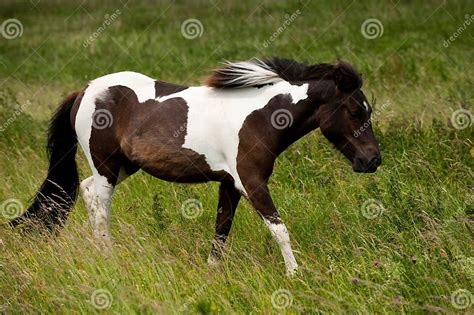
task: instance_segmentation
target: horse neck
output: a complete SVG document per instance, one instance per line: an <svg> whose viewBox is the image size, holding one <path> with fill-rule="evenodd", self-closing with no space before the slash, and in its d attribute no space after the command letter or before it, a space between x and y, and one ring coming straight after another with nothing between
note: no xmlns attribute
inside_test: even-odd
<svg viewBox="0 0 474 315"><path fill-rule="evenodd" d="M289 146L309 133L319 127L316 116L317 108L314 102L309 97L307 100L303 100L296 104L290 104L284 108L290 113L292 120L292 125L285 129L279 130L275 133L276 137L275 143L278 143L276 150L279 154L285 150Z"/></svg>
<svg viewBox="0 0 474 315"><path fill-rule="evenodd" d="M295 84L308 84L307 98L295 104L287 104L285 107L289 110L293 117L293 125L280 134L281 139L278 140L282 147L278 148L279 154L290 145L312 131L319 127L319 116L318 118L319 107L323 104L331 102L337 95L337 88L332 80L319 79L306 82L295 82Z"/></svg>

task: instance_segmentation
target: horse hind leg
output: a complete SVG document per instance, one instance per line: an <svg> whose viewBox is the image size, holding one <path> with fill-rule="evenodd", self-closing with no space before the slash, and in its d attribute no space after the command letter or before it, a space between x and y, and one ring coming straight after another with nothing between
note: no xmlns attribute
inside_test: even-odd
<svg viewBox="0 0 474 315"><path fill-rule="evenodd" d="M93 229L95 235L108 241L111 239L109 229L110 225L111 211L111 205L112 197L114 189L114 185L104 176L97 173L93 175L94 193L91 205L90 219Z"/></svg>
<svg viewBox="0 0 474 315"><path fill-rule="evenodd" d="M109 231L111 212L111 201L114 189L114 186L102 175L95 173L94 175L89 177L81 182L80 186L84 202L92 229L95 235L108 241L111 239Z"/></svg>
<svg viewBox="0 0 474 315"><path fill-rule="evenodd" d="M94 182L94 178L95 177L91 176L81 182L80 187L85 206L88 214L90 223L93 228L94 228L94 224L93 215L94 212L92 208L92 204L94 199L95 191Z"/></svg>
<svg viewBox="0 0 474 315"><path fill-rule="evenodd" d="M87 209L91 226L95 235L100 238L109 241L111 238L109 230L110 226L112 196L116 185L136 171L134 168L132 171L128 165L123 165L115 160L112 159L105 163L101 163L99 167L92 167L93 175L81 182L81 189L86 209Z"/></svg>

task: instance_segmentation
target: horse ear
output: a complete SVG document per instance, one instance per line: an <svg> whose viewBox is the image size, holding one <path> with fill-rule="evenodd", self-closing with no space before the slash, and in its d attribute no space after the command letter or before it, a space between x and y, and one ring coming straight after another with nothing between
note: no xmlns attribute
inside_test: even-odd
<svg viewBox="0 0 474 315"><path fill-rule="evenodd" d="M362 87L362 78L360 74L349 64L343 61L339 61L334 68L333 79L335 83L339 90L343 92L352 92Z"/></svg>

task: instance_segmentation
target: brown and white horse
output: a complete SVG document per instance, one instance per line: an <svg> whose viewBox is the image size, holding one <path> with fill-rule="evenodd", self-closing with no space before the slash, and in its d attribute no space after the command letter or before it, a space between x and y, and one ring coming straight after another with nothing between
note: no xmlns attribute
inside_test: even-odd
<svg viewBox="0 0 474 315"><path fill-rule="evenodd" d="M29 209L21 216L10 223L14 226L26 221L35 221L51 230L63 225L74 203L79 185L75 156L77 141L81 146L94 174L81 182L80 186L94 232L98 236L108 240L112 193L117 184L140 169L158 178L168 181L185 183L220 182L215 239L208 260L210 264L217 262L231 227L234 214L241 196L247 198L267 225L281 249L288 274L293 274L298 266L293 254L287 229L278 214L267 185L276 157L290 145L311 131L319 127L326 138L351 161L355 172L374 172L381 163L380 151L370 125L371 108L361 89L362 77L347 63L307 65L284 59L254 60L227 64L213 72L203 86L189 87L159 81L138 73L123 72L107 75L91 81L85 89L72 94L62 103L51 121L48 140L50 164L47 177Z"/></svg>

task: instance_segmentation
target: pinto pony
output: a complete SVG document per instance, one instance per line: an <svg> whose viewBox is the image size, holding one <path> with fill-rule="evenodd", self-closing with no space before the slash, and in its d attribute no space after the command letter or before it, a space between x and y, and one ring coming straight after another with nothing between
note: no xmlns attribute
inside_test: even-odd
<svg viewBox="0 0 474 315"><path fill-rule="evenodd" d="M214 71L203 86L188 87L159 81L139 73L123 72L107 75L91 81L86 88L67 97L60 106L51 120L47 145L50 161L48 175L28 210L10 223L14 226L26 221L35 221L51 231L63 225L75 201L79 185L80 186L93 230L98 237L108 239L112 196L115 186L140 169L156 177L167 181L185 183L220 182L215 238L208 260L210 264L217 262L230 231L234 215L241 196L247 198L262 218L280 247L288 274L293 274L298 266L293 254L287 229L280 218L267 185L276 157L291 144L318 127L329 141L352 162L354 172L374 172L381 163L380 151L370 124L371 108L361 89L362 79L352 66L346 63L309 65L283 59L254 60L229 63ZM81 146L94 174L80 183L75 160L77 141Z"/></svg>

